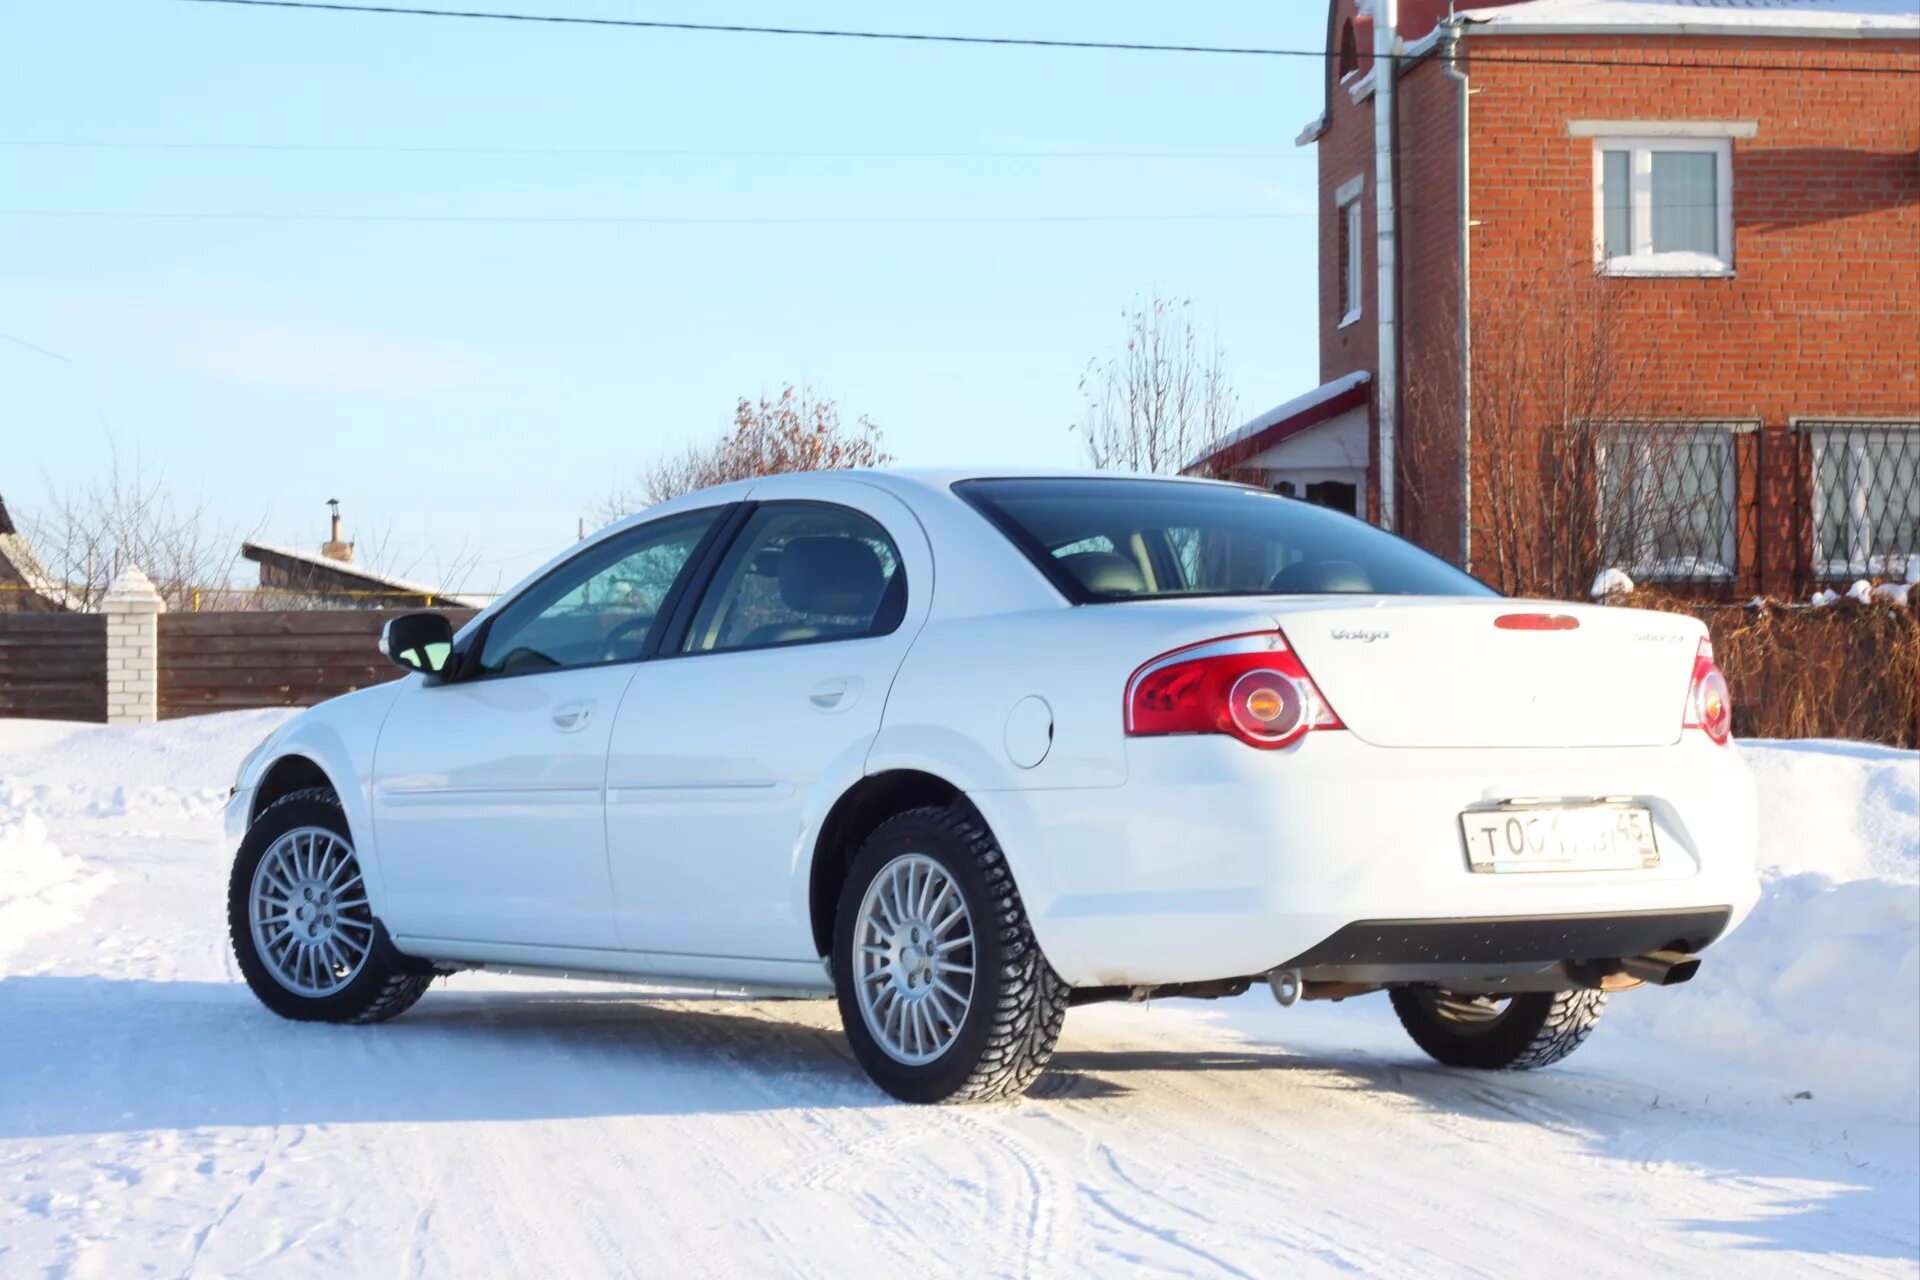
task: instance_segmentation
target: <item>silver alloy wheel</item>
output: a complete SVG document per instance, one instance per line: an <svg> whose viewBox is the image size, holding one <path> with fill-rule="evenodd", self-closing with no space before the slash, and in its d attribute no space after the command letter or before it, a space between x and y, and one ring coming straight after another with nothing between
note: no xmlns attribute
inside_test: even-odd
<svg viewBox="0 0 1920 1280"><path fill-rule="evenodd" d="M279 985L302 997L322 998L340 991L361 971L372 946L375 926L353 848L340 835L323 827L303 826L284 833L263 854L253 876L248 902L249 923L256 953Z"/></svg>
<svg viewBox="0 0 1920 1280"><path fill-rule="evenodd" d="M904 1065L924 1065L940 1057L954 1043L971 1005L975 987L975 938L970 912L955 880L937 861L923 854L908 853L889 861L872 880L860 905L853 943L855 996L867 1029L888 1055Z"/></svg>

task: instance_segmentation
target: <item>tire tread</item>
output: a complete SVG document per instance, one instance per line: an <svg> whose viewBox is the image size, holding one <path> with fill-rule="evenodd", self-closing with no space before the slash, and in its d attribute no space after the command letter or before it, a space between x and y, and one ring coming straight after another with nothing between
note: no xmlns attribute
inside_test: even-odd
<svg viewBox="0 0 1920 1280"><path fill-rule="evenodd" d="M1534 1070L1557 1063L1577 1049L1595 1029L1605 1008L1608 993L1598 989L1516 994L1502 1024L1468 1035L1435 1019L1413 990L1397 988L1390 993L1392 1004L1404 1029L1421 1049L1443 1065L1505 1071Z"/></svg>
<svg viewBox="0 0 1920 1280"><path fill-rule="evenodd" d="M1003 957L987 1039L970 1073L942 1102L953 1104L987 1103L1024 1094L1049 1064L1063 1026L1070 989L1047 961L1034 936L1019 892L996 839L978 818L954 806L929 806L901 812L880 825L868 836L869 843L887 840L897 829L911 825L932 825L951 838L976 864L989 887L991 919L985 924L997 931Z"/></svg>
<svg viewBox="0 0 1920 1280"><path fill-rule="evenodd" d="M339 1008L338 994L303 1008L299 996L273 988L264 995L249 974L248 981L267 1006L279 1015L298 1021L325 1021L361 1025L385 1021L404 1013L424 995L435 975L405 972L384 954L384 932L376 934L375 947L366 962L369 969L379 965L386 970L354 1009ZM275 800L254 817L249 829L267 819L274 811L291 804L320 804L341 814L345 813L335 792L324 786L291 791ZM240 912L229 906L229 940L236 956L249 952L254 944ZM242 860L236 858L229 883L229 903L243 901L249 887L242 874Z"/></svg>

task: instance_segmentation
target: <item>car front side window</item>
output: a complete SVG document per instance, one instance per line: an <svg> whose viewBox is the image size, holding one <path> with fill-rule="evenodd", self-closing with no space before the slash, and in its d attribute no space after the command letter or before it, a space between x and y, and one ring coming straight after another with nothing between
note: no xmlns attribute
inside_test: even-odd
<svg viewBox="0 0 1920 1280"><path fill-rule="evenodd" d="M642 656L655 626L661 624L664 602L720 513L717 507L669 517L606 540L561 566L506 606L487 629L473 674L484 676L518 674L629 661Z"/></svg>
<svg viewBox="0 0 1920 1280"><path fill-rule="evenodd" d="M688 654L759 648L880 635L895 629L904 613L906 582L898 550L884 529L869 517L846 507L806 502L769 503L756 510L734 542L707 591L683 644Z"/></svg>

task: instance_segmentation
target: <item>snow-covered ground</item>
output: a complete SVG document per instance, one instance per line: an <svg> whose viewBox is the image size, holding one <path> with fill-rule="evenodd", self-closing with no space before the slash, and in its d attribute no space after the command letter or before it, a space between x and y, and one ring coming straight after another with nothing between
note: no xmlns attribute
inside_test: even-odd
<svg viewBox="0 0 1920 1280"><path fill-rule="evenodd" d="M1762 783L1768 895L1752 924L1714 952L1692 986L1618 996L1597 1035L1562 1067L1520 1077L1472 1075L1432 1067L1405 1041L1380 998L1280 1010L1266 998L1076 1009L1054 1066L1034 1097L987 1109L915 1109L886 1101L861 1078L826 1004L638 999L631 988L458 975L393 1024L363 1030L279 1022L240 985L225 946L219 805L236 762L281 713L248 713L127 730L0 721L0 1276L101 1276L1095 1275L1907 1275L1920 1268L1920 755L1837 743L1748 744Z"/></svg>

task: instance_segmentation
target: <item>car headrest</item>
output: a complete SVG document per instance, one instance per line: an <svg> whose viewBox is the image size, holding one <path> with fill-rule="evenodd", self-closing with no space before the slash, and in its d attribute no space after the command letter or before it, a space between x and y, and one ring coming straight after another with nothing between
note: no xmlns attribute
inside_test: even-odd
<svg viewBox="0 0 1920 1280"><path fill-rule="evenodd" d="M807 536L790 539L780 555L778 583L781 600L797 613L832 616L871 616L879 602L886 584L882 563L872 548L860 540L845 536Z"/></svg>
<svg viewBox="0 0 1920 1280"><path fill-rule="evenodd" d="M1144 593L1147 585L1138 565L1125 556L1109 552L1081 552L1058 558L1060 565L1090 592L1100 595Z"/></svg>
<svg viewBox="0 0 1920 1280"><path fill-rule="evenodd" d="M1301 561L1279 571L1270 582L1269 589L1277 593L1300 594L1325 593L1369 593L1374 589L1370 578L1358 564L1344 560Z"/></svg>

